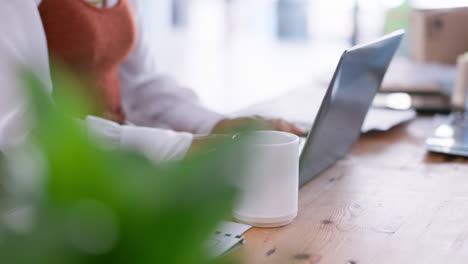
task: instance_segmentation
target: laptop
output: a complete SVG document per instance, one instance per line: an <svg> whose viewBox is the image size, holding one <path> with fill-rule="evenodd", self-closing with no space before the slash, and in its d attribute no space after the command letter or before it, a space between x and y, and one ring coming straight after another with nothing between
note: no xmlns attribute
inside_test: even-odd
<svg viewBox="0 0 468 264"><path fill-rule="evenodd" d="M345 51L340 59L317 114L303 146L300 157L299 186L303 185L311 180L349 153L353 145L360 136L362 126L376 94L380 88L384 76L397 50L404 35L404 30L399 30L370 43L353 47Z"/></svg>

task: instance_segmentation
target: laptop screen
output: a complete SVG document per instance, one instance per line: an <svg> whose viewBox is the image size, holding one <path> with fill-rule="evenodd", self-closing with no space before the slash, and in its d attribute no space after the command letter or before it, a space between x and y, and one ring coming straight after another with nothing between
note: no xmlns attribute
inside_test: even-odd
<svg viewBox="0 0 468 264"><path fill-rule="evenodd" d="M301 154L300 163L300 186L306 183L350 152L353 145L360 135L361 127L374 98L380 87L384 76L393 57L402 39L403 31L398 31L371 43L355 47L344 52L340 60L316 118Z"/></svg>

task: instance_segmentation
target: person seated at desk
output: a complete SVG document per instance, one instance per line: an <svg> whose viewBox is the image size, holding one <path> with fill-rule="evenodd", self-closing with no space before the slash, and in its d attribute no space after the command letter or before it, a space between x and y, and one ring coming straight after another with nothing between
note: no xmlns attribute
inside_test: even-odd
<svg viewBox="0 0 468 264"><path fill-rule="evenodd" d="M283 120L268 120L256 117L229 119L198 104L195 94L190 90L182 87L173 80L157 73L151 54L151 44L141 18L145 0L14 0L1 2L0 16L0 151L4 151L21 143L27 136L27 106L21 92L17 69L19 65L31 66L48 91L52 92L54 73L49 70L49 56L57 58L76 73L91 76L95 84L91 91L97 102L101 102L103 111L100 118L89 116L86 121L92 131L116 145L126 148L146 150L151 149L149 158L157 162L182 159L190 148L203 143L203 139L194 137L193 134L223 133L231 131L249 120L256 120L260 127L267 129L274 129L299 134L304 133L299 128Z"/></svg>

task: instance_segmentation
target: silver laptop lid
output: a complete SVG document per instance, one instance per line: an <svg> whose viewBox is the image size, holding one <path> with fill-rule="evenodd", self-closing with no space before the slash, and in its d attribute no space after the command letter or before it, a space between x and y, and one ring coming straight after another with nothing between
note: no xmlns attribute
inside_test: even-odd
<svg viewBox="0 0 468 264"><path fill-rule="evenodd" d="M357 46L345 51L342 55L313 125L308 136L300 158L300 175L299 184L302 186L350 152L351 148L360 135L360 130L373 100L381 85L383 78L404 34L402 29L368 44Z"/></svg>

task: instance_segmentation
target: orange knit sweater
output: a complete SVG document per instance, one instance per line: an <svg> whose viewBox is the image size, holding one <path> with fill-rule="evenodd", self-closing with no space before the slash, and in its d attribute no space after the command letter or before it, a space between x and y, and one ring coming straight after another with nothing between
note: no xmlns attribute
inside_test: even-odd
<svg viewBox="0 0 468 264"><path fill-rule="evenodd" d="M123 122L125 118L121 105L121 97L119 75L119 68L132 49L136 39L136 32L134 19L127 0L121 0L116 6L109 8L96 8L81 0L43 0L39 8L47 39L50 56L59 60L79 75L84 75L91 80L92 85L88 85L88 89L102 110L103 117L119 122ZM51 78L54 79L54 71ZM61 87L54 87L55 90Z"/></svg>

